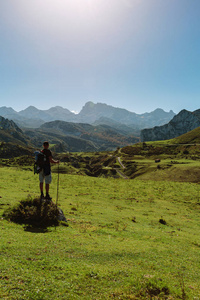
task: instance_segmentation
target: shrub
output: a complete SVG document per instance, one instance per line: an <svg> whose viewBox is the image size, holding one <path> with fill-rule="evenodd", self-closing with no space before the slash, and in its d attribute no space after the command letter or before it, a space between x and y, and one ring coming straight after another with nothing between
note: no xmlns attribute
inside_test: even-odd
<svg viewBox="0 0 200 300"><path fill-rule="evenodd" d="M38 198L33 199L29 197L28 199L20 201L20 203L16 206L5 211L3 215L6 219L19 224L23 224L30 225L34 227L41 227L58 226L59 222L58 218L60 213L58 207L52 202L42 201Z"/></svg>

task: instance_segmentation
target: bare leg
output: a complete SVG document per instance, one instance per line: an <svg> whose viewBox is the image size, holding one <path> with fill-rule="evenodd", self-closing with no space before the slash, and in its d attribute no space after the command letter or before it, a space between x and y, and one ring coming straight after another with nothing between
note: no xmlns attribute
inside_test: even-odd
<svg viewBox="0 0 200 300"><path fill-rule="evenodd" d="M46 194L50 193L49 192L49 184L46 184L45 189L46 187Z"/></svg>
<svg viewBox="0 0 200 300"><path fill-rule="evenodd" d="M40 182L40 188L41 194L43 191L43 184L44 183Z"/></svg>

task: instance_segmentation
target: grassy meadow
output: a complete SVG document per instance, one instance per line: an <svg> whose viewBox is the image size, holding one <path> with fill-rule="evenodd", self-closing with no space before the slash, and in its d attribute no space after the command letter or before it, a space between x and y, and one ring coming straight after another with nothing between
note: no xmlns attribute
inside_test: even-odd
<svg viewBox="0 0 200 300"><path fill-rule="evenodd" d="M1 232L0 253L0 299L99 299L200 299L200 187L199 183L163 181L139 180L129 180L109 178L98 178L78 175L60 174L58 206L62 208L68 221L69 227L60 226L55 228L51 227L46 231L38 230L26 231L22 225L18 225L6 220L2 217L4 210L16 204L23 199L39 196L39 184L37 175L33 175L33 171L4 166L0 168L0 228ZM55 202L57 193L57 174L54 172L50 192Z"/></svg>

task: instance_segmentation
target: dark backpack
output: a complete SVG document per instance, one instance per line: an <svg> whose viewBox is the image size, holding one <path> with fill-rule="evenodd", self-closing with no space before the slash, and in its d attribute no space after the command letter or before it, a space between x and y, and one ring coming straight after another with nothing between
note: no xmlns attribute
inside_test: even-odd
<svg viewBox="0 0 200 300"><path fill-rule="evenodd" d="M40 173L40 172L44 167L46 160L46 156L43 152L39 151L36 151L35 154L34 172L34 174L36 174Z"/></svg>

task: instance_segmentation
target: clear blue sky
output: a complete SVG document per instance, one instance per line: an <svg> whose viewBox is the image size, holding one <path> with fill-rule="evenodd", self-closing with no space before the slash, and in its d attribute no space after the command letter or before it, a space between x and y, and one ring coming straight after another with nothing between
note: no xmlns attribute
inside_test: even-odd
<svg viewBox="0 0 200 300"><path fill-rule="evenodd" d="M0 0L0 106L12 107L18 111L32 105L40 109L46 109L58 105L73 111L80 111L85 102L89 101L106 103L113 106L124 108L137 113L149 112L159 107L167 111L171 109L177 113L184 108L192 111L200 108L200 0Z"/></svg>

